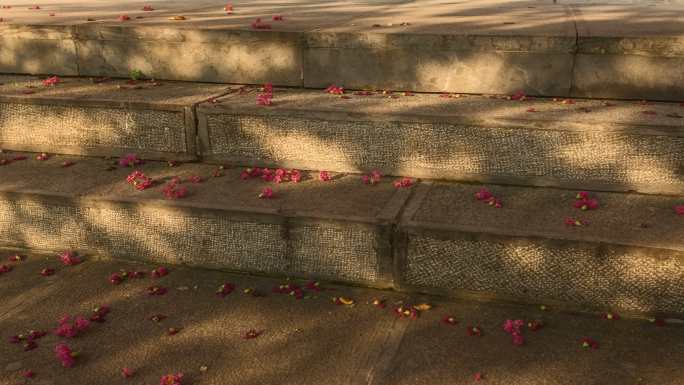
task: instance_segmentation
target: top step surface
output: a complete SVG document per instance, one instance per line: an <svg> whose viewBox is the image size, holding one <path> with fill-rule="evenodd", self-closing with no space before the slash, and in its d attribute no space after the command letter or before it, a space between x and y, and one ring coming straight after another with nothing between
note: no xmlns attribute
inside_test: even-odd
<svg viewBox="0 0 684 385"><path fill-rule="evenodd" d="M221 1L151 3L156 10L148 13L141 10L143 4L133 1L86 3L75 11L73 2L55 1L35 11L22 6L0 10L3 54L0 58L0 72L23 73L52 73L87 76L125 76L134 68L158 79L242 83L271 83L287 86L325 87L332 82L354 88L406 89L431 92L510 93L521 88L530 94L553 96L643 98L663 100L684 99L683 74L672 69L681 67L684 54L682 18L684 2L608 2L564 1L556 2L483 0L447 3L436 0L417 2L396 0L355 2L351 4L327 1L300 0L277 5L259 1L232 2L234 11L228 16ZM255 29L251 26L258 17L270 29ZM170 16L184 16L186 20L170 21ZM129 21L117 21L122 13L130 17ZM282 21L271 20L276 15L284 17Z"/></svg>

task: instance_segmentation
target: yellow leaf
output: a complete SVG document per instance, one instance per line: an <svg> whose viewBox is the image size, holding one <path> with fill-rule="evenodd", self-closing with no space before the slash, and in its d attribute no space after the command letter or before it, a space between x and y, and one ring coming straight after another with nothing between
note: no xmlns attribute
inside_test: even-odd
<svg viewBox="0 0 684 385"><path fill-rule="evenodd" d="M414 305L413 307L417 310L422 311L426 311L431 309L432 307L432 305L425 303L421 303L423 304Z"/></svg>

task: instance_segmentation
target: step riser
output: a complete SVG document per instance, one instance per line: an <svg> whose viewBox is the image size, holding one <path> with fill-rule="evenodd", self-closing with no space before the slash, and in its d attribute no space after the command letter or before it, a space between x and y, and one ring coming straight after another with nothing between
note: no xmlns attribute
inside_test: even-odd
<svg viewBox="0 0 684 385"><path fill-rule="evenodd" d="M151 108L143 106L89 103L85 102L73 103L66 102L60 103L54 100L36 101L29 103L8 102L0 100L0 145L4 149L19 151L46 152L79 155L106 156L119 156L126 153L136 153L147 159L162 159L193 160L197 159L195 145L196 127L192 108L180 106L172 109Z"/></svg>
<svg viewBox="0 0 684 385"><path fill-rule="evenodd" d="M684 194L684 137L629 134L626 129L614 132L593 132L586 128L565 131L528 127L521 127L521 123L488 127L440 122L411 122L411 118L386 116L362 119L329 113L327 120L298 116L241 115L213 114L199 110L199 129L202 158L211 161L242 165L274 166L279 165L308 169L322 169L346 172L364 172L375 169L394 175L407 175L424 178L455 180L476 180L500 183L623 191L633 190L651 193Z"/></svg>
<svg viewBox="0 0 684 385"><path fill-rule="evenodd" d="M339 84L349 88L366 88L442 92L491 93L508 94L521 89L536 95L575 97L598 97L663 100L684 99L684 88L675 85L682 84L684 74L671 69L683 67L682 44L676 37L655 37L651 39L586 37L578 41L576 37L476 36L429 34L412 34L232 31L147 27L124 27L93 25L73 26L6 26L1 29L0 45L5 53L0 58L0 73L13 73L127 77L133 68L157 79L207 82L260 84L269 82L282 86L326 87L331 84Z"/></svg>
<svg viewBox="0 0 684 385"><path fill-rule="evenodd" d="M591 243L450 232L446 234L433 231L406 229L406 251L398 262L400 275L397 285L405 290L457 294L510 298L531 303L555 302L600 309L618 309L638 313L663 312L677 314L683 311L684 287L680 284L684 278L684 252Z"/></svg>
<svg viewBox="0 0 684 385"><path fill-rule="evenodd" d="M431 230L419 225L393 225L394 221L360 221L283 215L267 210L261 213L230 211L190 205L165 203L79 199L54 194L5 192L0 195L0 242L5 246L58 251L69 249L109 257L179 264L266 274L314 277L384 288L424 292L431 292L538 303L548 301L591 309L617 309L640 313L684 314L684 289L680 284L684 278L684 252L651 248L628 247L606 244ZM387 208L387 218L393 217L407 204L405 196L394 200Z"/></svg>
<svg viewBox="0 0 684 385"><path fill-rule="evenodd" d="M309 276L356 283L384 288L391 286L392 276L390 226L381 224L301 217L286 217L273 213L244 213L205 208L147 204L121 201L84 200L29 193L3 193L0 197L0 242L7 246L56 251L70 249L110 257L179 264L266 274Z"/></svg>

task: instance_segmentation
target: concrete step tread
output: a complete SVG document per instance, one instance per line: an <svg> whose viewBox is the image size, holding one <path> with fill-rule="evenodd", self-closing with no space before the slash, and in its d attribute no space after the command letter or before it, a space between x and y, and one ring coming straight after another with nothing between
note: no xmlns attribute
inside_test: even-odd
<svg viewBox="0 0 684 385"><path fill-rule="evenodd" d="M235 92L217 99L215 103L206 103L199 107L201 111L212 112L286 116L290 114L305 113L309 116L316 112L325 113L329 119L339 118L346 119L373 116L380 120L423 121L446 121L452 123L470 123L491 126L506 123L541 129L572 130L579 129L597 132L619 130L627 130L631 133L655 133L661 135L684 136L684 105L677 103L623 101L611 101L580 99L526 98L522 100L511 100L505 96L485 96L450 94L406 94L402 92L390 92L376 91L369 95L361 95L354 91L345 91L345 95L332 95L320 90L275 88L271 106L265 107L256 105L256 96L261 92L259 87L244 87L241 92ZM343 115L329 115L334 112Z"/></svg>
<svg viewBox="0 0 684 385"><path fill-rule="evenodd" d="M112 103L146 103L162 106L187 107L225 93L230 89L229 85L170 81L157 82L151 81L144 81L132 82L128 80L120 79L66 78L59 78L59 83L54 86L47 86L42 83L45 78L31 76L9 75L0 75L0 101L23 102L30 103L31 101L48 99L52 101L64 100L73 103L107 102Z"/></svg>
<svg viewBox="0 0 684 385"><path fill-rule="evenodd" d="M170 167L167 162L147 162L134 168L114 166L118 160L67 156L53 156L45 161L34 160L36 154L12 153L4 156L7 160L19 155L28 155L29 159L15 162L0 168L0 177L4 181L0 191L24 192L28 191L78 198L97 200L121 200L142 203L158 202L163 204L263 213L356 219L364 221L393 220L400 210L393 201L397 199L400 205L409 195L403 190L399 191L392 184L392 178L385 178L380 183L370 186L363 183L358 175L329 173L333 180L320 182L318 173L303 171L302 182L296 183L291 181L282 183L266 182L257 176L246 180L241 179L242 168L225 169L221 177L212 176L219 166L197 163L183 163L176 167ZM182 199L166 200L162 192L166 184L175 176L181 178L183 187L187 188L189 194ZM152 187L139 192L125 180L134 170L139 170L156 182ZM274 195L272 199L260 199L259 194L266 188L271 188ZM187 179L192 176L200 176L202 183L193 183ZM64 161L75 162L71 167L61 167Z"/></svg>
<svg viewBox="0 0 684 385"><path fill-rule="evenodd" d="M675 206L684 204L684 198L623 193L589 192L590 197L600 203L597 209L584 211L575 207L577 190L571 190L493 185L477 185L450 183L437 183L421 187L422 193L416 195L415 209L406 212L403 224L418 228L425 227L446 230L528 237L540 237L553 239L583 241L661 248L684 251L684 217L676 215ZM494 208L474 197L483 187L503 203L501 208ZM578 219L589 223L583 226L570 226L565 223L565 219Z"/></svg>

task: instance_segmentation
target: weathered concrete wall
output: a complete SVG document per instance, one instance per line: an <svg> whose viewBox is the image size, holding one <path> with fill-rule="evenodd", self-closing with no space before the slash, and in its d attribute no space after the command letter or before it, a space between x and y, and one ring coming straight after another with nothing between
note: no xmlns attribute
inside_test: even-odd
<svg viewBox="0 0 684 385"><path fill-rule="evenodd" d="M188 29L165 26L122 26L82 24L71 26L3 26L0 30L0 73L19 73L126 77L133 68L158 79L229 83L273 84L283 86L326 87L333 83L350 88L388 89L433 92L489 93L508 94L521 89L532 95L670 100L684 99L684 88L681 83L682 41L677 37L609 38L582 34L562 36L546 35L534 36L509 34L500 36L415 33L284 32L223 29Z"/></svg>

